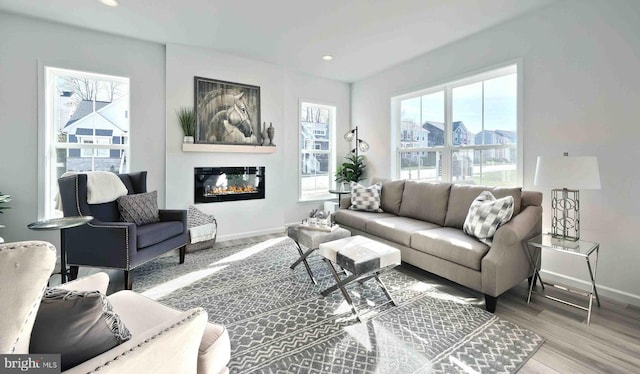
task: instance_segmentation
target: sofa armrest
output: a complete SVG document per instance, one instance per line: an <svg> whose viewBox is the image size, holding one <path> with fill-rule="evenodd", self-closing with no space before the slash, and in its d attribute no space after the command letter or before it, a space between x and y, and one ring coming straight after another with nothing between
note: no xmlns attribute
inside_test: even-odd
<svg viewBox="0 0 640 374"><path fill-rule="evenodd" d="M531 275L532 271L529 260L525 251L529 250L526 241L542 232L542 206L528 206L506 224L498 228L494 236L491 248L482 261L481 265L483 293L492 296L497 296L516 285Z"/></svg>
<svg viewBox="0 0 640 374"><path fill-rule="evenodd" d="M65 373L86 373L91 372L114 373L197 373L197 364L198 350L207 321L207 313L201 308L193 308L159 324L153 329L132 337L130 340L110 350L64 372Z"/></svg>
<svg viewBox="0 0 640 374"><path fill-rule="evenodd" d="M109 283L109 276L103 272L98 273L94 274L65 283L56 287L68 290L83 292L88 291L93 291L97 290L104 295L106 295L107 290Z"/></svg>
<svg viewBox="0 0 640 374"><path fill-rule="evenodd" d="M187 210L172 210L160 209L159 212L160 221L164 222L169 221L180 221L184 223L186 230L187 220Z"/></svg>
<svg viewBox="0 0 640 374"><path fill-rule="evenodd" d="M348 194L344 196L340 196L339 203L339 208L341 208L346 209L350 207L351 203L351 196L352 195Z"/></svg>

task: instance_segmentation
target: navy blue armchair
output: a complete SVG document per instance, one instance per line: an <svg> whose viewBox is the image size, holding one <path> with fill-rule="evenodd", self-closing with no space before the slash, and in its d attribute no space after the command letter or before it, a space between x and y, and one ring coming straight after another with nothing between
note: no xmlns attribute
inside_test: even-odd
<svg viewBox="0 0 640 374"><path fill-rule="evenodd" d="M70 266L70 279L76 279L79 266L119 269L124 270L125 289L132 289L132 271L137 267L165 253L179 248L179 258L180 264L184 263L188 234L186 210L159 210L160 222L138 225L121 221L117 201L98 204L87 204L87 174L77 174L58 179L60 194L64 216L90 215L94 217L88 224L64 230L61 245L66 252L67 262ZM118 175L130 194L147 193L146 182L147 171Z"/></svg>

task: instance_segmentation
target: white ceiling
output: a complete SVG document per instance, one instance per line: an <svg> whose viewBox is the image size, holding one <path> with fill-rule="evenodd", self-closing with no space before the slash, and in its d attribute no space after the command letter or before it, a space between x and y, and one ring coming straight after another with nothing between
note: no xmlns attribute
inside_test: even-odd
<svg viewBox="0 0 640 374"><path fill-rule="evenodd" d="M0 0L0 10L21 14L100 31L161 43L175 43L212 48L237 55L281 65L291 69L342 81L353 82L489 27L550 3L557 0L246 0L120 0L120 6L112 8L103 5L97 0ZM325 54L333 55L335 60L327 62L320 58Z"/></svg>

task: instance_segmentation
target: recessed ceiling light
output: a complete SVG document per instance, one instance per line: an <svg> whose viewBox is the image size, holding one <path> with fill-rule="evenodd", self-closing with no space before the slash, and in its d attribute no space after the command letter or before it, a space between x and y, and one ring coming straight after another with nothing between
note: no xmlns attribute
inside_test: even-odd
<svg viewBox="0 0 640 374"><path fill-rule="evenodd" d="M101 3L108 6L113 7L117 7L119 4L117 0L100 0Z"/></svg>
<svg viewBox="0 0 640 374"><path fill-rule="evenodd" d="M333 56L329 55L325 55L321 57L323 58L322 59L326 61L331 61L333 58Z"/></svg>

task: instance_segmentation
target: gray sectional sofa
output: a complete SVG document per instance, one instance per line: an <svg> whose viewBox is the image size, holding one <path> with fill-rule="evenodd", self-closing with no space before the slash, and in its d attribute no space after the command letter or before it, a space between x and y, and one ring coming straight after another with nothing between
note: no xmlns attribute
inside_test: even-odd
<svg viewBox="0 0 640 374"><path fill-rule="evenodd" d="M542 193L532 191L523 191L519 188L500 188L444 183L427 183L405 180L377 180L373 178L372 183L381 183L381 213L358 211L347 209L350 204L349 196L343 197L335 214L335 221L355 235L362 235L396 247L401 251L402 261L485 294L486 310L494 313L498 296L531 276L532 271L526 252L526 240L541 233L542 219ZM509 195L514 197L514 213L511 220L498 228L490 246L465 233L462 228L471 203L483 191L491 191L497 199Z"/></svg>

